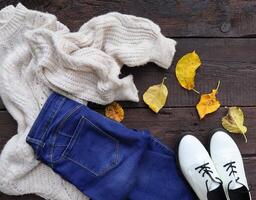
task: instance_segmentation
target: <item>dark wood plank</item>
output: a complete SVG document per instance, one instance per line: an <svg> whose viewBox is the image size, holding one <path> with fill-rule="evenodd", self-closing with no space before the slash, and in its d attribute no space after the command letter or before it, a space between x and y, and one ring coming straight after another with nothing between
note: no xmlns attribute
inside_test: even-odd
<svg viewBox="0 0 256 200"><path fill-rule="evenodd" d="M217 37L231 37L254 36L256 32L256 1L227 0L223 1L212 1L208 0L202 1L180 0L168 0L170 1L160 0L157 1L151 0L95 0L22 0L20 1L29 8L49 12L56 15L59 19L73 30L77 30L81 25L93 17L113 11L116 11L148 18L159 24L163 31L163 33L171 37L186 37L190 36ZM19 1L11 0L4 1L0 0L0 7L3 7L9 4L15 4Z"/></svg>
<svg viewBox="0 0 256 200"><path fill-rule="evenodd" d="M222 39L193 38L189 39L178 39L177 51L171 68L167 70L160 68L153 64L149 64L143 67L125 68L121 71L126 75L130 73L134 75L135 82L139 91L140 103L125 103L124 106L129 107L146 107L142 100L142 95L150 85L160 83L164 76L168 77L169 96L166 107L182 107L195 106L199 99L199 97L195 92L184 90L178 83L175 74L175 66L179 58L186 53L196 50L202 59L202 65L199 69L196 78L196 88L203 93L206 92L210 92L211 89L216 87L218 80L222 81L218 97L223 106L230 106L234 105L241 106L255 106L256 92L255 93L256 77L256 57L255 55L256 39Z"/></svg>
<svg viewBox="0 0 256 200"><path fill-rule="evenodd" d="M244 157L244 162L245 170L247 174L248 183L251 190L252 198L253 199L255 199L256 197L256 185L255 181L256 175L256 157ZM0 192L0 200L42 200L44 199L40 197L35 195L14 196L9 196L4 194Z"/></svg>
<svg viewBox="0 0 256 200"><path fill-rule="evenodd" d="M134 109L130 108L125 110L125 117L124 124L128 126L129 128L146 129L150 130L151 132L170 147L175 149L180 137L183 133L188 131L191 132L199 138L206 145L209 138L209 134L208 133L210 130L221 126L221 118L226 114L227 110L226 108L221 108L215 113L211 114L204 119L200 121L197 113L194 108L175 108L171 109L167 108L161 110L159 114L154 114L151 110L142 108L138 108ZM256 118L256 107L242 107L245 115L245 123L248 128L248 143L245 143L242 135L234 134L232 136L237 143L240 148L243 155L256 155L256 128L255 124ZM16 123L10 116L6 111L0 111L0 125L1 129L0 142L0 149L2 149L4 144L15 134ZM100 109L99 112L103 113L103 110Z"/></svg>
<svg viewBox="0 0 256 200"><path fill-rule="evenodd" d="M253 199L255 199L256 197L256 185L255 181L256 175L256 157L244 157L244 162L245 170L247 174L248 183L251 190L252 198ZM14 196L9 196L4 194L0 192L0 200L42 200L44 199L40 197L35 195Z"/></svg>
<svg viewBox="0 0 256 200"><path fill-rule="evenodd" d="M38 196L34 195L30 194L32 195L15 196L11 196L4 194L0 192L0 200L42 200L44 199Z"/></svg>
<svg viewBox="0 0 256 200"><path fill-rule="evenodd" d="M226 114L226 109L222 107L218 112L211 115L200 122L194 107L200 97L194 93L183 90L177 83L174 72L174 68L178 58L189 51L196 50L202 58L203 66L199 70L197 76L197 89L203 92L208 92L216 86L217 81L221 79L221 85L218 97L223 105L231 106L235 105L242 106L246 117L246 124L248 128L248 138L249 142L245 144L241 135L232 135L242 152L249 183L252 193L253 199L256 198L256 163L255 130L256 106L255 102L256 96L255 88L256 82L256 64L255 51L256 39L252 38L237 39L225 37L254 37L256 30L256 1L241 1L237 0L223 1L192 1L188 0L176 1L164 1L138 0L134 1L122 0L58 0L54 1L46 0L20 0L28 8L49 12L55 15L72 30L77 30L84 23L95 16L112 11L117 11L149 18L160 25L165 35L171 37L184 37L178 40L177 52L171 70L163 70L150 63L143 68L123 69L123 74L134 74L136 84L140 92L140 97L149 86L160 82L165 74L168 78L168 85L170 94L165 108L157 115L150 111L143 102L137 103L121 103L125 107L126 117L124 122L128 127L141 129L146 128L170 147L175 149L177 145L182 132L191 131L206 145L209 138L208 130L220 126L221 117ZM6 111L0 111L0 150L4 145L16 132L16 123ZM33 195L26 195L21 197L9 196L0 193L0 200L24 199L33 200L43 199ZM17 4L17 0L0 0L0 8L10 4ZM6 109L0 101L0 110ZM224 37L227 39L219 38L211 39L208 37ZM186 38L191 37L206 37L208 38ZM102 114L104 109L98 109ZM91 105L95 108L99 106Z"/></svg>
<svg viewBox="0 0 256 200"><path fill-rule="evenodd" d="M148 129L157 137L168 146L176 150L177 145L182 134L186 132L191 132L197 137L207 146L210 137L208 132L213 129L221 126L221 118L226 115L227 109L223 108L219 109L216 113L211 114L204 119L200 121L198 117L197 111L193 108L176 108L170 109L166 108L161 111L157 115L148 109L126 109L125 112L126 114L124 122L127 126L131 128L144 129ZM256 139L256 135L254 134L256 131L255 123L256 117L256 107L243 107L243 110L246 117L245 119L245 123L248 128L248 132L247 135L248 139L248 143L245 143L242 135L235 134L231 135L238 145L243 155L255 155L256 151L256 147L255 143Z"/></svg>
<svg viewBox="0 0 256 200"><path fill-rule="evenodd" d="M6 109L1 99L1 96L0 98L0 110L6 110Z"/></svg>
<svg viewBox="0 0 256 200"><path fill-rule="evenodd" d="M126 117L124 122L128 127L142 129L147 128L157 137L170 147L175 149L182 132L191 131L207 146L207 140L210 138L208 133L210 129L218 127L220 124L220 118L225 114L226 110L225 108L220 109L217 113L211 115L204 120L200 121L199 122L197 114L193 108L186 108L164 109L157 115L146 109L125 109ZM256 119L256 108L245 107L243 109L246 116L246 124L249 130L248 133L248 143L245 144L242 136L238 135L232 135L232 136L238 145L243 155L245 163L245 168L248 175L248 181L252 191L253 198L256 197L256 184L255 180L256 176L256 165L255 146L256 136L255 134L256 128L254 123ZM0 111L0 125L1 129L0 144L0 150L3 146L10 137L15 134L16 124L15 122L6 111ZM0 193L0 200L26 199L33 200L38 200L42 198L34 196L10 197ZM102 113L103 113L103 110L97 110Z"/></svg>
<svg viewBox="0 0 256 200"><path fill-rule="evenodd" d="M247 157L243 158L244 160L244 165L247 177L248 184L251 191L252 199L256 199L256 181L255 183L256 176L256 157Z"/></svg>
<svg viewBox="0 0 256 200"><path fill-rule="evenodd" d="M125 75L131 73L134 75L135 82L139 90L139 95L141 99L139 104L127 104L133 107L144 107L145 105L142 100L142 95L151 84L159 84L165 75L168 79L169 97L167 101L166 107L182 107L195 106L199 100L199 96L194 92L183 89L178 82L175 75L175 67L178 60L185 54L194 50L201 56L202 64L197 73L196 80L196 89L202 93L208 93L216 86L219 79L221 83L218 97L222 105L229 106L235 105L240 106L255 106L256 92L255 93L256 78L256 62L255 51L256 39L213 39L191 38L189 39L178 39L177 52L170 70L164 70L152 64L139 68L131 68L123 70Z"/></svg>
<svg viewBox="0 0 256 200"><path fill-rule="evenodd" d="M0 151L6 143L11 137L17 133L17 124L16 122L7 111L0 111Z"/></svg>
<svg viewBox="0 0 256 200"><path fill-rule="evenodd" d="M123 106L136 107L146 107L141 98L145 90L151 85L160 83L164 76L168 77L169 98L168 99L165 107L184 107L195 106L199 100L199 96L193 92L185 90L178 84L175 74L175 66L179 58L188 52L196 50L202 59L202 65L197 72L196 81L196 89L203 93L207 93L211 91L211 89L216 87L218 80L222 81L218 97L222 104L226 106L238 105L245 106L254 106L255 104L256 94L254 86L256 83L256 59L254 55L256 39L213 39L191 38L189 39L178 39L177 53L176 54L172 65L169 70L164 70L153 64L148 64L147 66L139 68L125 68L123 71L124 74L128 74L132 73L134 76L135 82L139 90L140 103L127 103Z"/></svg>

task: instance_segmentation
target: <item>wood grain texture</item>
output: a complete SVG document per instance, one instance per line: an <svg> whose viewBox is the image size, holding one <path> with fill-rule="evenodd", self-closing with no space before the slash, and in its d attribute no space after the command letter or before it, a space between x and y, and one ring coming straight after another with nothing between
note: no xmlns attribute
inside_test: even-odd
<svg viewBox="0 0 256 200"><path fill-rule="evenodd" d="M40 197L35 195L30 195L14 196L9 196L0 192L0 200L42 200L44 199Z"/></svg>
<svg viewBox="0 0 256 200"><path fill-rule="evenodd" d="M168 79L166 80L169 90L169 96L167 102L166 107L184 107L195 106L199 100L199 96L194 92L183 89L178 82L175 75L175 66L179 58L180 58L185 54L194 50L199 54L202 61L202 66L198 69L196 77L196 89L202 93L208 93L216 86L219 79L221 82L218 98L223 106L231 106L235 105L240 106L256 106L256 87L256 62L255 51L256 39L226 39L220 38L216 39L196 38L190 39L178 39L177 52L170 70L164 70L152 64L140 68L124 69L124 74L132 73L134 76L135 82L139 90L139 95L141 99L139 104L130 104L131 107L145 107L141 97L148 87L153 84L159 84L165 75Z"/></svg>
<svg viewBox="0 0 256 200"><path fill-rule="evenodd" d="M248 175L247 176L249 186L251 190L252 198L253 199L255 199L256 197L256 185L255 181L256 175L256 157L245 157L243 158L244 162L244 166L246 171ZM0 200L42 200L44 199L38 196L33 195L15 196L9 196L4 194L0 192Z"/></svg>
<svg viewBox="0 0 256 200"><path fill-rule="evenodd" d="M211 114L204 119L200 121L199 120L197 112L194 108L172 108L174 109L166 108L161 110L157 115L148 109L144 108L127 108L125 111L125 119L123 123L130 128L143 129L147 129L151 131L151 133L157 137L164 143L171 148L175 149L182 134L186 132L190 132L200 139L202 143L206 145L210 137L208 133L211 130L218 127L221 127L221 118L226 115L228 109L224 108L219 109L216 113ZM247 135L248 139L248 143L245 143L242 135L236 134L231 135L240 148L243 155L251 155L256 156L256 128L255 124L256 118L256 107L242 107L243 110L246 117L245 124L248 128L248 132ZM0 111L0 125L1 129L0 140L0 149L2 149L4 144L16 133L16 122L11 118L10 114L5 111ZM100 109L97 109L97 112L104 113L104 110Z"/></svg>
<svg viewBox="0 0 256 200"><path fill-rule="evenodd" d="M157 0L159 1L151 0L56 0L52 1L48 0L21 0L21 2L29 8L36 9L49 12L56 15L60 21L64 22L72 30L77 30L84 23L95 16L107 13L107 12L116 11L123 13L135 15L148 18L160 25L164 34L171 37L188 37L192 36L201 37L230 37L255 36L256 30L256 1L226 0L221 1L201 0ZM0 8L11 3L15 4L17 1L11 0L4 1L0 1Z"/></svg>
<svg viewBox="0 0 256 200"><path fill-rule="evenodd" d="M190 132L200 139L205 146L208 146L208 142L210 138L209 131L212 129L220 126L221 117L226 114L226 109L222 108L216 113L209 116L206 119L199 122L195 109L191 108L184 108L164 109L157 115L152 112L148 109L140 108L129 108L125 110L126 117L123 123L130 128L145 129L145 128L149 130L164 143L176 151L177 144L183 132ZM255 122L256 118L256 108L244 107L243 109L246 116L246 124L248 128L248 144L244 143L243 137L240 135L231 135L238 145L243 155L246 172L248 176L248 181L252 191L252 195L256 198L256 144L255 146L256 136L254 133L256 132ZM6 111L0 111L0 127L2 127L0 138L0 149L2 149L3 145L14 135L16 127L16 123ZM3 195L5 194L0 194L0 200L11 200L16 198ZM25 196L20 198L22 199L36 200L40 197ZM99 109L96 111L103 113L103 109Z"/></svg>
<svg viewBox="0 0 256 200"><path fill-rule="evenodd" d="M149 18L159 25L166 36L174 38L178 41L177 50L172 67L168 70L164 70L151 63L143 67L129 68L125 67L122 71L123 75L133 74L141 98L143 93L150 85L160 83L164 75L168 77L169 98L164 109L157 115L149 110L141 99L139 103L121 102L125 109L125 117L124 124L131 128L148 129L165 144L175 150L182 133L189 131L197 137L207 146L210 137L209 130L220 126L221 119L227 112L224 106L241 106L246 116L245 123L248 128L248 144L244 143L242 135L232 135L242 153L249 184L252 192L252 198L256 199L256 114L256 39L256 1L244 0L225 0L221 1L199 0L99 0L20 0L26 7L54 14L73 31L78 30L81 25L95 16L115 11ZM183 54L194 50L198 52L202 60L202 66L198 71L196 79L196 89L203 93L208 92L216 86L218 80L222 80L218 96L223 107L200 122L194 106L200 98L197 94L182 89L177 82L174 72L177 61ZM16 134L17 124L4 107L0 100L0 151L12 136ZM10 196L0 193L0 200L43 200L36 195ZM11 4L17 5L18 0L0 0L0 9ZM91 107L102 113L104 112L101 106L90 104Z"/></svg>
<svg viewBox="0 0 256 200"><path fill-rule="evenodd" d="M211 91L211 89L216 87L218 80L222 81L221 82L218 98L223 106L256 106L256 58L255 54L256 46L256 39L252 38L248 39L220 38L216 39L202 38L193 38L189 39L177 39L177 51L172 65L169 70L165 70L156 66L152 63L142 67L136 67L132 68L124 67L122 71L123 75L133 74L136 85L139 91L140 103L123 103L123 106L128 107L146 107L142 100L142 95L150 85L160 83L164 76L168 77L167 82L169 90L169 97L165 107L194 107L199 100L199 96L194 92L183 89L178 82L175 75L175 66L178 59L186 53L196 50L202 59L202 65L197 72L196 81L196 89L203 93L207 93ZM0 109L4 109L3 104L0 104Z"/></svg>

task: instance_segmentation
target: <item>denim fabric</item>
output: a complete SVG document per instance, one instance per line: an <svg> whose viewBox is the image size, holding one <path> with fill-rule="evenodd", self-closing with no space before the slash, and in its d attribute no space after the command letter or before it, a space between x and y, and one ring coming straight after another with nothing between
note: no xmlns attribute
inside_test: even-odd
<svg viewBox="0 0 256 200"><path fill-rule="evenodd" d="M119 123L107 118L102 115L95 112L86 106L82 105L77 102L55 93L53 93L48 99L33 126L27 137L27 142L32 146L38 159L50 166L53 170L75 186L82 192L93 200L123 200L127 199L134 200L190 200L192 197L189 190L178 173L175 162L175 157L172 151L162 144L146 130L140 131L133 129L129 129Z"/></svg>

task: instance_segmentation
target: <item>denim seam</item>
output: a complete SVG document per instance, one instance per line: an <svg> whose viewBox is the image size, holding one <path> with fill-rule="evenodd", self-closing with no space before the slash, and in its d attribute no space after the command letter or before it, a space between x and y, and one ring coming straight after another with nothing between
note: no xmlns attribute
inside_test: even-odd
<svg viewBox="0 0 256 200"><path fill-rule="evenodd" d="M40 138L41 141L44 137L47 131L49 126L51 123L50 123L59 111L59 110L63 104L65 100L65 98L62 98L56 110L54 112L53 111L51 115L46 122L46 125L44 127L43 133Z"/></svg>
<svg viewBox="0 0 256 200"><path fill-rule="evenodd" d="M84 105L78 105L70 111L68 113L64 118L65 119L61 120L60 124L57 128L57 132L56 130L57 133L60 132L61 129L64 125L67 120L71 117L73 113L77 111L77 110L83 106Z"/></svg>
<svg viewBox="0 0 256 200"><path fill-rule="evenodd" d="M39 146L44 147L45 145L45 143L40 140L35 139L28 136L27 136L26 140L31 142Z"/></svg>
<svg viewBox="0 0 256 200"><path fill-rule="evenodd" d="M66 149L63 151L62 156L63 157L65 157L66 153L70 147L71 149L73 145L70 145L75 142L74 139L75 141L75 137L77 137L77 134L80 130L83 124L84 123L82 119L84 118L81 118L78 123L75 129L71 139L70 140L68 144Z"/></svg>
<svg viewBox="0 0 256 200"><path fill-rule="evenodd" d="M48 118L48 119L45 126L44 125L44 129L42 131L43 133L40 138L41 141L45 139L44 138L48 130L51 123L51 122L59 111L61 107L65 101L65 99L63 96L56 110L51 114L50 118ZM38 151L38 147L37 146L36 151Z"/></svg>
<svg viewBox="0 0 256 200"><path fill-rule="evenodd" d="M86 120L98 130L106 136L113 140L114 140L115 144L116 154L114 164L117 164L119 159L119 142L118 140L107 133L100 128L98 127L86 117L84 116L81 117L84 118Z"/></svg>
<svg viewBox="0 0 256 200"><path fill-rule="evenodd" d="M78 162L69 157L66 157L67 159L73 162L83 168L89 171L95 175L96 176L100 175L96 173L85 166Z"/></svg>
<svg viewBox="0 0 256 200"><path fill-rule="evenodd" d="M76 112L78 109L82 107L82 105L78 105L70 111L68 113L65 117L61 122L58 128L57 129L56 133L60 132L59 131L63 126L64 122L66 122L67 118L68 120L71 115L72 117L72 114ZM53 145L51 151L51 156L50 154L51 160L51 165L53 169L53 155L55 147L56 140L57 138L57 134L54 134L53 137ZM62 158L58 159L57 160L57 161L61 159Z"/></svg>
<svg viewBox="0 0 256 200"><path fill-rule="evenodd" d="M54 147L67 147L67 145L54 145Z"/></svg>
<svg viewBox="0 0 256 200"><path fill-rule="evenodd" d="M103 170L99 173L97 173L89 168L88 168L82 164L71 158L67 156L65 158L73 162L83 168L94 174L95 176L99 176L103 175L108 171L114 167L117 166L113 164L109 165L109 167L104 170Z"/></svg>
<svg viewBox="0 0 256 200"><path fill-rule="evenodd" d="M155 143L156 144L160 147L172 154L174 154L174 152L165 145L161 143L158 139L152 136L151 138Z"/></svg>
<svg viewBox="0 0 256 200"><path fill-rule="evenodd" d="M60 131L59 130L58 134L66 137L72 138L72 136Z"/></svg>
<svg viewBox="0 0 256 200"><path fill-rule="evenodd" d="M38 114L37 118L41 117L39 116L42 115L44 111L42 110L45 110L49 105L52 100L52 99L54 95L55 94L51 94L49 98L44 105L41 112ZM39 122L39 120L35 120L30 131L28 135L30 135L32 131L33 130L38 126Z"/></svg>
<svg viewBox="0 0 256 200"><path fill-rule="evenodd" d="M119 143L119 141L115 138L110 135L97 126L86 117L84 116L81 117L83 118L96 128L98 130L108 137L109 137L116 142Z"/></svg>
<svg viewBox="0 0 256 200"><path fill-rule="evenodd" d="M85 169L86 169L92 173L97 176L102 175L114 167L115 167L118 162L119 158L119 141L105 132L101 129L99 128L93 123L88 119L86 117L82 116L78 124L74 134L67 147L62 154L62 156L72 161ZM100 173L96 173L96 172L92 170L80 163L74 160L67 155L67 154L73 147L76 142L77 138L79 135L80 131L83 126L84 122L85 124L84 120L88 121L89 123L103 134L113 140L115 144L115 157L114 162L113 162L105 169L100 171Z"/></svg>

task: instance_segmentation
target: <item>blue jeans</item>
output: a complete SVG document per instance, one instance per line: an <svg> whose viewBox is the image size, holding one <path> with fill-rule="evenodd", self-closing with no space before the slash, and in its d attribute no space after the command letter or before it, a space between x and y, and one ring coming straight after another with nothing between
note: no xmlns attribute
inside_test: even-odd
<svg viewBox="0 0 256 200"><path fill-rule="evenodd" d="M38 159L49 166L57 173L74 185L82 192L93 200L122 200L126 199L135 200L190 200L192 197L190 192L177 170L174 153L156 139L146 130L140 131L133 129L128 129L123 125L95 112L86 106L55 93L53 93L48 99L29 133L27 137L27 141L33 148Z"/></svg>

